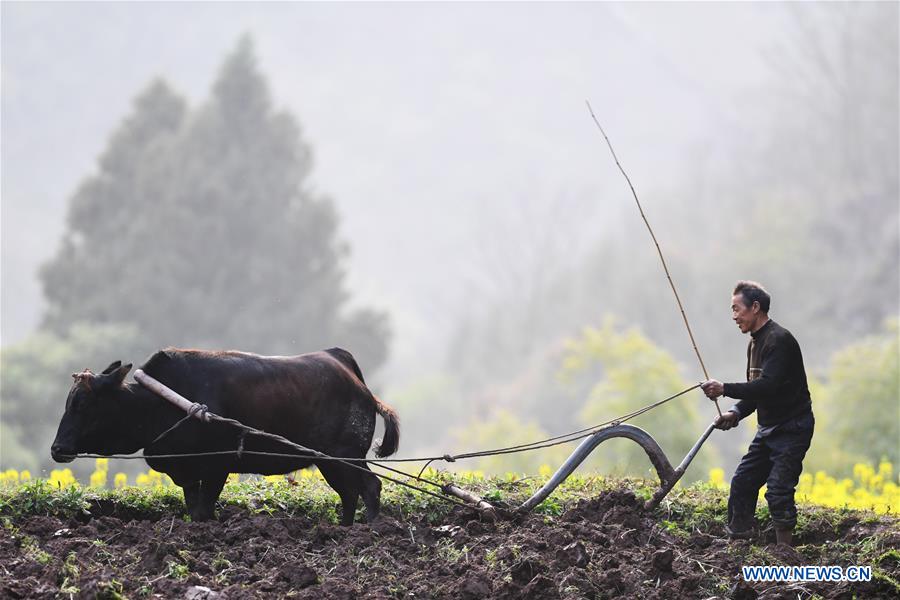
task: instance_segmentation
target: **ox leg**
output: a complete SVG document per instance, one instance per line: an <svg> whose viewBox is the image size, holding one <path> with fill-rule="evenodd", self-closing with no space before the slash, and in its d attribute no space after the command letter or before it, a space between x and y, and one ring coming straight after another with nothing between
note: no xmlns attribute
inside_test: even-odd
<svg viewBox="0 0 900 600"><path fill-rule="evenodd" d="M367 523L372 523L378 517L380 510L380 496L382 484L380 479L375 475L370 470L367 464L363 463L364 468L370 471L368 474L357 470L357 474L361 479L362 496L366 509Z"/></svg>
<svg viewBox="0 0 900 600"><path fill-rule="evenodd" d="M200 500L201 481L192 481L194 482L182 483L176 482L182 487L183 491L186 510L192 521L197 519L195 519Z"/></svg>
<svg viewBox="0 0 900 600"><path fill-rule="evenodd" d="M325 461L321 464L316 463L324 477L331 487L337 492L341 499L342 509L341 525L348 526L353 524L360 493L359 484L359 478L354 476L355 469L336 463Z"/></svg>
<svg viewBox="0 0 900 600"><path fill-rule="evenodd" d="M208 477L204 477L200 484L196 515L192 514L192 520L199 521L205 521L215 518L215 504L222 490L227 479L227 473L224 473Z"/></svg>

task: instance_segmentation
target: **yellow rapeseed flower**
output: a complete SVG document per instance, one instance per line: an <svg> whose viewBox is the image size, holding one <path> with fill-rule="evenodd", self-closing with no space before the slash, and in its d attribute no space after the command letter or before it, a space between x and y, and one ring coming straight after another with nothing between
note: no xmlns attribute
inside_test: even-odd
<svg viewBox="0 0 900 600"><path fill-rule="evenodd" d="M714 487L720 489L728 487L724 480L724 469L720 468L714 468L709 471L709 484Z"/></svg>
<svg viewBox="0 0 900 600"><path fill-rule="evenodd" d="M50 475L49 482L53 487L64 489L70 486L79 486L78 482L72 473L70 469L66 468L61 470L57 469L52 470Z"/></svg>
<svg viewBox="0 0 900 600"><path fill-rule="evenodd" d="M95 470L90 477L90 487L103 488L107 486L107 478L109 459L105 458L97 458L95 461Z"/></svg>
<svg viewBox="0 0 900 600"><path fill-rule="evenodd" d="M7 485L11 487L17 485L19 482L19 472L13 469L9 469L4 472L0 473L0 481L3 485Z"/></svg>
<svg viewBox="0 0 900 600"><path fill-rule="evenodd" d="M882 461L878 466L877 470L871 465L860 463L853 466L853 479L845 478L838 480L823 471L813 474L805 473L801 474L796 490L796 499L800 501L833 508L845 508L868 510L881 514L900 514L900 487L893 478L893 465L887 461ZM719 469L712 469L710 473L709 484L714 485L722 484L724 488L728 486L721 481ZM765 492L765 485L760 491L761 498Z"/></svg>
<svg viewBox="0 0 900 600"><path fill-rule="evenodd" d="M136 479L137 485L141 487L166 487L173 486L174 483L168 475L158 472L151 468L146 474L139 474Z"/></svg>
<svg viewBox="0 0 900 600"><path fill-rule="evenodd" d="M102 488L106 487L107 479L107 475L106 471L97 470L92 473L90 477L90 487L98 488Z"/></svg>

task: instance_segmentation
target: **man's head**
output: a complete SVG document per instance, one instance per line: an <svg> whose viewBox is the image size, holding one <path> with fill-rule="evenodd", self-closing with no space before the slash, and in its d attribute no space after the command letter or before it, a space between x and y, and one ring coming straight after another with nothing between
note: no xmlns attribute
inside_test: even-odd
<svg viewBox="0 0 900 600"><path fill-rule="evenodd" d="M770 305L770 295L759 283L751 281L739 281L734 288L731 304L733 320L737 323L742 333L754 332L768 321L768 312Z"/></svg>

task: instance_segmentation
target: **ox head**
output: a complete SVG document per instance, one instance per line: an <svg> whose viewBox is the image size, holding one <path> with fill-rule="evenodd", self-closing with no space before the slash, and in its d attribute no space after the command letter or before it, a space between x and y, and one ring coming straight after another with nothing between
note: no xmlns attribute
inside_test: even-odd
<svg viewBox="0 0 900 600"><path fill-rule="evenodd" d="M123 412L121 408L122 401L119 396L124 380L131 368L132 364L122 365L120 360L108 366L101 374L95 374L88 370L73 374L74 383L67 397L65 411L58 428L56 437L51 447L51 457L58 462L71 462L76 454L82 452L102 454L111 454L122 451L120 440L121 436Z"/></svg>

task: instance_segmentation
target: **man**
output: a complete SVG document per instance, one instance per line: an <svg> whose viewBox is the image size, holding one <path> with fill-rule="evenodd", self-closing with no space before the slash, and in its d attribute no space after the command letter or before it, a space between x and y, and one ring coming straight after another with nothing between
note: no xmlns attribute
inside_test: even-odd
<svg viewBox="0 0 900 600"><path fill-rule="evenodd" d="M702 389L712 401L722 395L740 400L733 407L716 420L716 427L725 430L735 427L740 420L757 411L758 429L748 451L743 457L732 478L728 506L728 523L726 528L731 538L747 538L751 536L758 493L763 484L767 485L766 496L778 543L790 545L797 517L794 495L802 468L802 461L810 445L814 427L810 396L800 348L792 334L769 318L770 296L760 284L752 281L739 281L734 289L731 304L733 318L742 333L750 332L746 383L722 383L713 379L702 384Z"/></svg>

